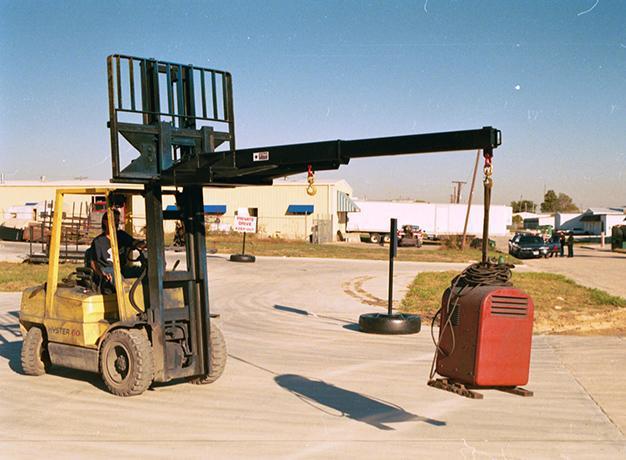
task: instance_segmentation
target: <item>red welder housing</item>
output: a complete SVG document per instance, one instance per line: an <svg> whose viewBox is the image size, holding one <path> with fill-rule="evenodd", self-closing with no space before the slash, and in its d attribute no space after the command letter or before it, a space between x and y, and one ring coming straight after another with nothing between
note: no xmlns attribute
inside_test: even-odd
<svg viewBox="0 0 626 460"><path fill-rule="evenodd" d="M522 291L513 287L503 286L480 286L476 287L454 288L456 293L448 304L451 288L447 289L443 296L439 338L439 352L437 356L436 369L437 373L454 381L477 387L512 387L528 384L534 308L533 300Z"/></svg>

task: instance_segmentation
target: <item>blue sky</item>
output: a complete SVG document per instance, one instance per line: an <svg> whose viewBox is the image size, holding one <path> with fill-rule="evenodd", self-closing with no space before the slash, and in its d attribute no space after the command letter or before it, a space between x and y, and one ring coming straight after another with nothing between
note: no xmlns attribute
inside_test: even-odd
<svg viewBox="0 0 626 460"><path fill-rule="evenodd" d="M109 178L110 172L105 58L108 54L122 53L227 70L233 73L238 143L239 148L341 138L347 139L478 128L489 125L503 130L503 145L497 149L494 164L494 203L506 203L522 197L541 201L544 188L569 193L578 205L626 205L626 2L618 0L518 1L365 1L97 2L81 1L37 2L0 0L0 55L4 67L0 77L0 170L8 179L63 178L82 176ZM354 188L356 196L378 199L405 197L447 202L453 180L469 180L475 152L355 160L336 172L319 173L319 179L345 178Z"/></svg>

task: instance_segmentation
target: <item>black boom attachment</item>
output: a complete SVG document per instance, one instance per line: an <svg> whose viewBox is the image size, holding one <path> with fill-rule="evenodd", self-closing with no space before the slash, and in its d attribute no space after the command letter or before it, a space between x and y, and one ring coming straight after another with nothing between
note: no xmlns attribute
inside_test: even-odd
<svg viewBox="0 0 626 460"><path fill-rule="evenodd" d="M269 185L274 178L306 172L310 165L313 170L334 170L355 158L481 149L491 151L502 143L500 131L489 126L481 129L351 140L335 140L289 145L267 146L236 150L232 82L229 72L130 56L112 55L107 60L108 69L109 103L113 174L113 181L146 183L156 181L164 185ZM130 144L139 154L127 164L123 164L121 139Z"/></svg>

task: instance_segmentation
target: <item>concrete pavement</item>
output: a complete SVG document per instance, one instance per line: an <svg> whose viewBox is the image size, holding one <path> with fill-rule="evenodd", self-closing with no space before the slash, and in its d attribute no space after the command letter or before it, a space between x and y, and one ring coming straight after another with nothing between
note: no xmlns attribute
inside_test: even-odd
<svg viewBox="0 0 626 460"><path fill-rule="evenodd" d="M21 342L16 319L20 294L0 294L0 454L3 458L50 457L75 457L238 458L328 458L349 457L372 458L626 458L624 407L626 395L618 383L626 381L626 352L622 338L538 336L534 337L530 389L536 392L532 399L486 390L484 400L471 400L428 387L426 382L434 348L426 328L419 335L394 337L367 335L355 331L359 313L382 309L363 300L386 299L386 262L366 261L304 260L262 258L255 264L233 264L219 257L209 257L212 309L228 343L229 359L224 375L212 385L202 387L183 383L160 385L138 397L120 399L105 392L98 376L59 368L42 377L22 376L19 361ZM464 264L397 263L397 295L419 270L462 268Z"/></svg>
<svg viewBox="0 0 626 460"><path fill-rule="evenodd" d="M626 284L625 280L626 266L626 254L595 248L574 246L574 257L570 258L527 259L523 262L531 269L539 271L561 274L567 276L583 286L601 289L611 294L626 298Z"/></svg>

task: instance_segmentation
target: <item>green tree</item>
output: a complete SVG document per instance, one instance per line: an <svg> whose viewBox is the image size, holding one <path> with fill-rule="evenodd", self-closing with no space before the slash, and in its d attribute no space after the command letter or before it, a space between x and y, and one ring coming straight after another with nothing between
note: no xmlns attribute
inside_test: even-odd
<svg viewBox="0 0 626 460"><path fill-rule="evenodd" d="M544 196L544 200L540 205L541 212L549 213L564 212L575 212L580 210L573 202L573 199L568 195L564 193L557 194L554 190L548 190Z"/></svg>
<svg viewBox="0 0 626 460"><path fill-rule="evenodd" d="M520 200L518 201L511 201L511 205L513 213L526 212L530 212L535 213L537 205L531 200Z"/></svg>
<svg viewBox="0 0 626 460"><path fill-rule="evenodd" d="M581 211L574 203L571 197L564 193L559 193L557 200L557 207L559 212L576 212Z"/></svg>

